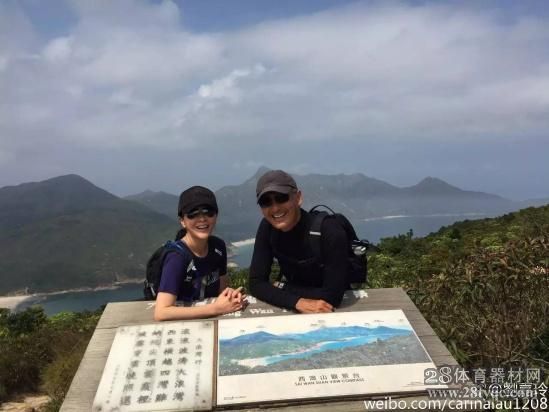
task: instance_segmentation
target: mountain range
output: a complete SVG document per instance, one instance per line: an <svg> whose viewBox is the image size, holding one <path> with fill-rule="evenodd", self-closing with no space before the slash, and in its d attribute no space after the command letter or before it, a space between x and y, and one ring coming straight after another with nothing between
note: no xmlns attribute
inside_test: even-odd
<svg viewBox="0 0 549 412"><path fill-rule="evenodd" d="M160 244L173 237L179 226L176 215L178 196L169 193L148 191L121 199L77 175L65 175L43 181L0 188L0 294L21 290L41 292L73 288L101 286L128 280L143 279L146 260ZM304 208L321 203L347 215L353 221L398 214L415 215L442 213L482 213L486 215L495 215L529 206L528 202L514 202L492 194L462 190L435 178L427 178L414 186L402 188L360 174L346 175L327 175L312 174L294 176L304 195ZM228 241L236 241L253 237L262 215L255 202L255 188L257 180L268 168L260 168L254 175L239 185L221 187L216 193L220 211L216 233ZM543 199L531 202L536 205L543 204Z"/></svg>
<svg viewBox="0 0 549 412"><path fill-rule="evenodd" d="M333 210L344 214L353 222L368 219L399 215L412 216L420 216L438 214L476 214L484 216L494 216L524 207L529 206L528 202L517 202L492 194L463 190L447 183L437 178L427 177L414 186L400 188L380 180L357 173L349 175L342 174L334 175L311 174L307 175L293 175L304 196L303 208L308 209L315 205L322 204L327 205ZM239 185L223 187L216 191L220 212L217 225L217 232L227 240L232 241L252 238L262 217L255 201L255 189L258 178L270 169L262 167L251 177ZM161 213L165 213L175 219L178 197L162 192L147 191L127 198L136 201Z"/></svg>

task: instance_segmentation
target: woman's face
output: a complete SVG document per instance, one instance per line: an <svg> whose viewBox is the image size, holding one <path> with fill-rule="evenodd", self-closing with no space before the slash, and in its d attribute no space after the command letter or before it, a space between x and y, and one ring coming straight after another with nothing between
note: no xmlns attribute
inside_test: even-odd
<svg viewBox="0 0 549 412"><path fill-rule="evenodd" d="M213 231L217 220L217 213L213 210L206 207L200 207L195 209L184 215L181 221L182 227L186 229L187 233L192 237L198 239L207 239Z"/></svg>

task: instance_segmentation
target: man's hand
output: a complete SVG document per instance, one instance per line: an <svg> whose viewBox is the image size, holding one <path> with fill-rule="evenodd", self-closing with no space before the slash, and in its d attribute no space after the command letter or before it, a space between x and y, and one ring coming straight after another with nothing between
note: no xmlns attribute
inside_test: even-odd
<svg viewBox="0 0 549 412"><path fill-rule="evenodd" d="M323 300L319 300L311 299L300 298L295 306L296 310L301 313L326 313L333 312L334 309L332 305L327 302Z"/></svg>

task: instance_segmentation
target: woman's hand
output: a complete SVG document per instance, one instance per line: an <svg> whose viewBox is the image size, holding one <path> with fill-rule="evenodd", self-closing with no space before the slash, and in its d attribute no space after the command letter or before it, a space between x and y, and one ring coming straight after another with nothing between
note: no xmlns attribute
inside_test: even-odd
<svg viewBox="0 0 549 412"><path fill-rule="evenodd" d="M246 296L243 292L243 287L238 287L240 288L234 289L229 288L231 291L231 299L236 300L240 302L242 302L245 300Z"/></svg>
<svg viewBox="0 0 549 412"><path fill-rule="evenodd" d="M245 295L241 294L242 288L235 289L229 288L225 288L220 294L213 304L217 315L229 313L240 310L244 307L245 302Z"/></svg>
<svg viewBox="0 0 549 412"><path fill-rule="evenodd" d="M239 301L241 304L241 310L244 310L247 306L248 305L247 296L243 291L244 291L243 287L240 287L236 289L232 289L231 295L231 299Z"/></svg>

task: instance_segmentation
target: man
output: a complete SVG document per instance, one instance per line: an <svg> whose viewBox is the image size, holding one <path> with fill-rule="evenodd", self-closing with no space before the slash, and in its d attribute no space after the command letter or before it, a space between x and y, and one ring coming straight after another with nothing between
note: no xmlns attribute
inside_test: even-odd
<svg viewBox="0 0 549 412"><path fill-rule="evenodd" d="M266 173L257 181L256 198L264 217L258 227L250 271L250 293L259 299L277 306L296 310L302 313L317 313L330 312L341 303L343 293L350 286L347 278L348 264L347 238L345 231L335 219L325 218L321 228L321 261L315 258L310 243L310 230L313 218L310 214L301 208L303 197L294 179L283 170L274 170ZM273 284L270 281L271 266L276 256L283 276L282 280Z"/></svg>

